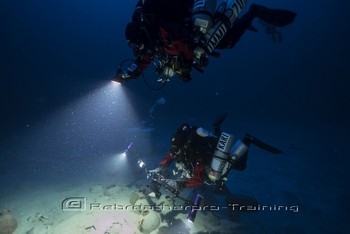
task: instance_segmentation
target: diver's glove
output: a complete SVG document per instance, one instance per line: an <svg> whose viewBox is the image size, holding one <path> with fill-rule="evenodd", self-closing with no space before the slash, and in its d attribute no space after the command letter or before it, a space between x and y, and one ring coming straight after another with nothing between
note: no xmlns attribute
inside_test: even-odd
<svg viewBox="0 0 350 234"><path fill-rule="evenodd" d="M161 171L162 170L158 167L152 170L147 171L150 173L160 173Z"/></svg>
<svg viewBox="0 0 350 234"><path fill-rule="evenodd" d="M156 168L152 170L147 171L150 173L162 173L165 169L166 171L166 165L161 165Z"/></svg>
<svg viewBox="0 0 350 234"><path fill-rule="evenodd" d="M128 80L137 78L141 73L138 69L138 65L134 63L127 68L127 69L123 71L122 70L121 68L118 68L116 77L115 81L119 82L120 83L124 81L128 81Z"/></svg>

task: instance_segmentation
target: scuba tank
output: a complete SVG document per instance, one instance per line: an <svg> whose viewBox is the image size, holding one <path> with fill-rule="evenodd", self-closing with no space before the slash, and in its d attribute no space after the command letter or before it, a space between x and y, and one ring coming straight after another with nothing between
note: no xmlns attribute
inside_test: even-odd
<svg viewBox="0 0 350 234"><path fill-rule="evenodd" d="M208 32L208 30L212 27L213 21L213 17L215 13L216 7L216 0L195 0L193 6L193 14L192 19L194 27L204 34Z"/></svg>
<svg viewBox="0 0 350 234"><path fill-rule="evenodd" d="M208 174L208 178L213 182L214 182L220 179L223 174L225 174L229 166L229 156L234 142L235 142L236 138L234 135L223 132L220 136L219 140L217 144L216 149L214 153L212 158L210 170Z"/></svg>
<svg viewBox="0 0 350 234"><path fill-rule="evenodd" d="M218 8L216 14L220 15L218 16L219 20L210 28L208 32L203 35L199 42L199 46L197 46L194 52L194 55L197 61L195 62L200 62L203 58L203 56L206 57L213 52L213 51L222 39L230 27L231 27L246 4L247 0L237 0L229 7L227 7L226 3L222 3Z"/></svg>
<svg viewBox="0 0 350 234"><path fill-rule="evenodd" d="M249 143L244 142L246 141L236 140L235 136L231 134L225 133L223 132L221 135L217 144L216 149L213 155L210 169L208 173L208 177L212 182L216 182L220 180L226 181L225 175L226 176L231 168L231 164L237 162L243 157L247 155Z"/></svg>
<svg viewBox="0 0 350 234"><path fill-rule="evenodd" d="M238 160L242 157L247 154L248 150L248 144L245 144L245 142L240 140L238 140L234 145L232 148L230 155L231 156L231 160L234 161Z"/></svg>

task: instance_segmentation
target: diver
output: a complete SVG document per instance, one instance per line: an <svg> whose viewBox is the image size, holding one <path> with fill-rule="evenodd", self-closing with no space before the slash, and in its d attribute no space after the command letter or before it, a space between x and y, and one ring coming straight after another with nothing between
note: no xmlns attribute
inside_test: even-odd
<svg viewBox="0 0 350 234"><path fill-rule="evenodd" d="M252 25L252 21L256 18L263 20L272 25L282 27L287 25L293 22L296 14L288 10L272 9L256 4L252 4L246 13L239 17L238 16L246 4L246 0L238 0L231 4L227 1L213 0L138 0L131 22L127 24L125 31L125 37L136 58L132 64L125 69L118 69L116 81L120 82L125 81L139 77L142 73L151 63L155 63L156 71L160 77L159 81L165 82L170 80L170 78L176 75L180 77L182 81L187 82L191 80L191 72L193 67L202 73L209 62L208 56L220 56L214 49L225 49L234 47L246 30L258 31Z"/></svg>
<svg viewBox="0 0 350 234"><path fill-rule="evenodd" d="M235 170L242 171L246 168L248 156L248 147L252 144L271 153L278 154L283 152L267 144L248 134L245 135L242 140L237 139L234 135L225 132L221 132L220 127L226 117L226 113L217 117L214 123L214 133L200 127L194 126L184 123L177 129L172 138L170 144L170 150L156 169L147 171L151 175L153 173L158 175L165 172L174 161L175 167L172 174L178 178L174 179L165 179L165 188L176 196L185 188L191 188L205 184L217 186L217 191L222 192L225 190L225 183L230 170ZM146 192L156 194L156 197L160 197L159 186L152 184L151 189Z"/></svg>

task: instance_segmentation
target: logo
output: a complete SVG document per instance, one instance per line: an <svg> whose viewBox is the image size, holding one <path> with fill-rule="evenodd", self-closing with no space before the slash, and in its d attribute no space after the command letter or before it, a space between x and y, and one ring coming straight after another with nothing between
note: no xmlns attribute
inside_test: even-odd
<svg viewBox="0 0 350 234"><path fill-rule="evenodd" d="M223 132L220 137L217 147L218 148L223 151L225 152L226 151L226 147L230 137L231 136Z"/></svg>
<svg viewBox="0 0 350 234"><path fill-rule="evenodd" d="M61 206L63 211L85 211L86 209L86 198L84 197L70 197L63 200Z"/></svg>

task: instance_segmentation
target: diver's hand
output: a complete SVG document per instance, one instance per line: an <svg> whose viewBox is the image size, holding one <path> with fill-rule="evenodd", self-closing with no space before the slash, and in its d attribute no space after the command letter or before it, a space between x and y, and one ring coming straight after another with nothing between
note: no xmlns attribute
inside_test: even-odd
<svg viewBox="0 0 350 234"><path fill-rule="evenodd" d="M125 79L131 79L136 78L142 73L139 70L139 68L137 64L135 63L131 64L126 70L126 71L123 72L123 77L124 75Z"/></svg>
<svg viewBox="0 0 350 234"><path fill-rule="evenodd" d="M121 78L124 80L128 80L133 76L129 73L128 72L128 71L124 71L121 75Z"/></svg>
<svg viewBox="0 0 350 234"><path fill-rule="evenodd" d="M130 80L130 79L134 79L138 77L141 73L138 69L138 66L135 64L131 64L128 68L122 71L121 67L120 69L119 67L118 69L115 81L117 81L119 83Z"/></svg>
<svg viewBox="0 0 350 234"><path fill-rule="evenodd" d="M160 173L161 172L161 168L159 167L156 168L152 170L147 171L150 173Z"/></svg>
<svg viewBox="0 0 350 234"><path fill-rule="evenodd" d="M139 70L134 71L130 72L132 71L127 70L125 71L121 74L122 80L126 80L125 81L132 79L136 79L139 75L140 77L141 72L137 71Z"/></svg>
<svg viewBox="0 0 350 234"><path fill-rule="evenodd" d="M129 80L130 79L130 75L129 75L125 72L121 72L119 69L116 75L113 79L113 81L117 82L118 83L122 83Z"/></svg>
<svg viewBox="0 0 350 234"><path fill-rule="evenodd" d="M166 168L166 165L160 164L158 167L152 170L149 170L149 173L162 173L165 169L166 171L167 166Z"/></svg>

